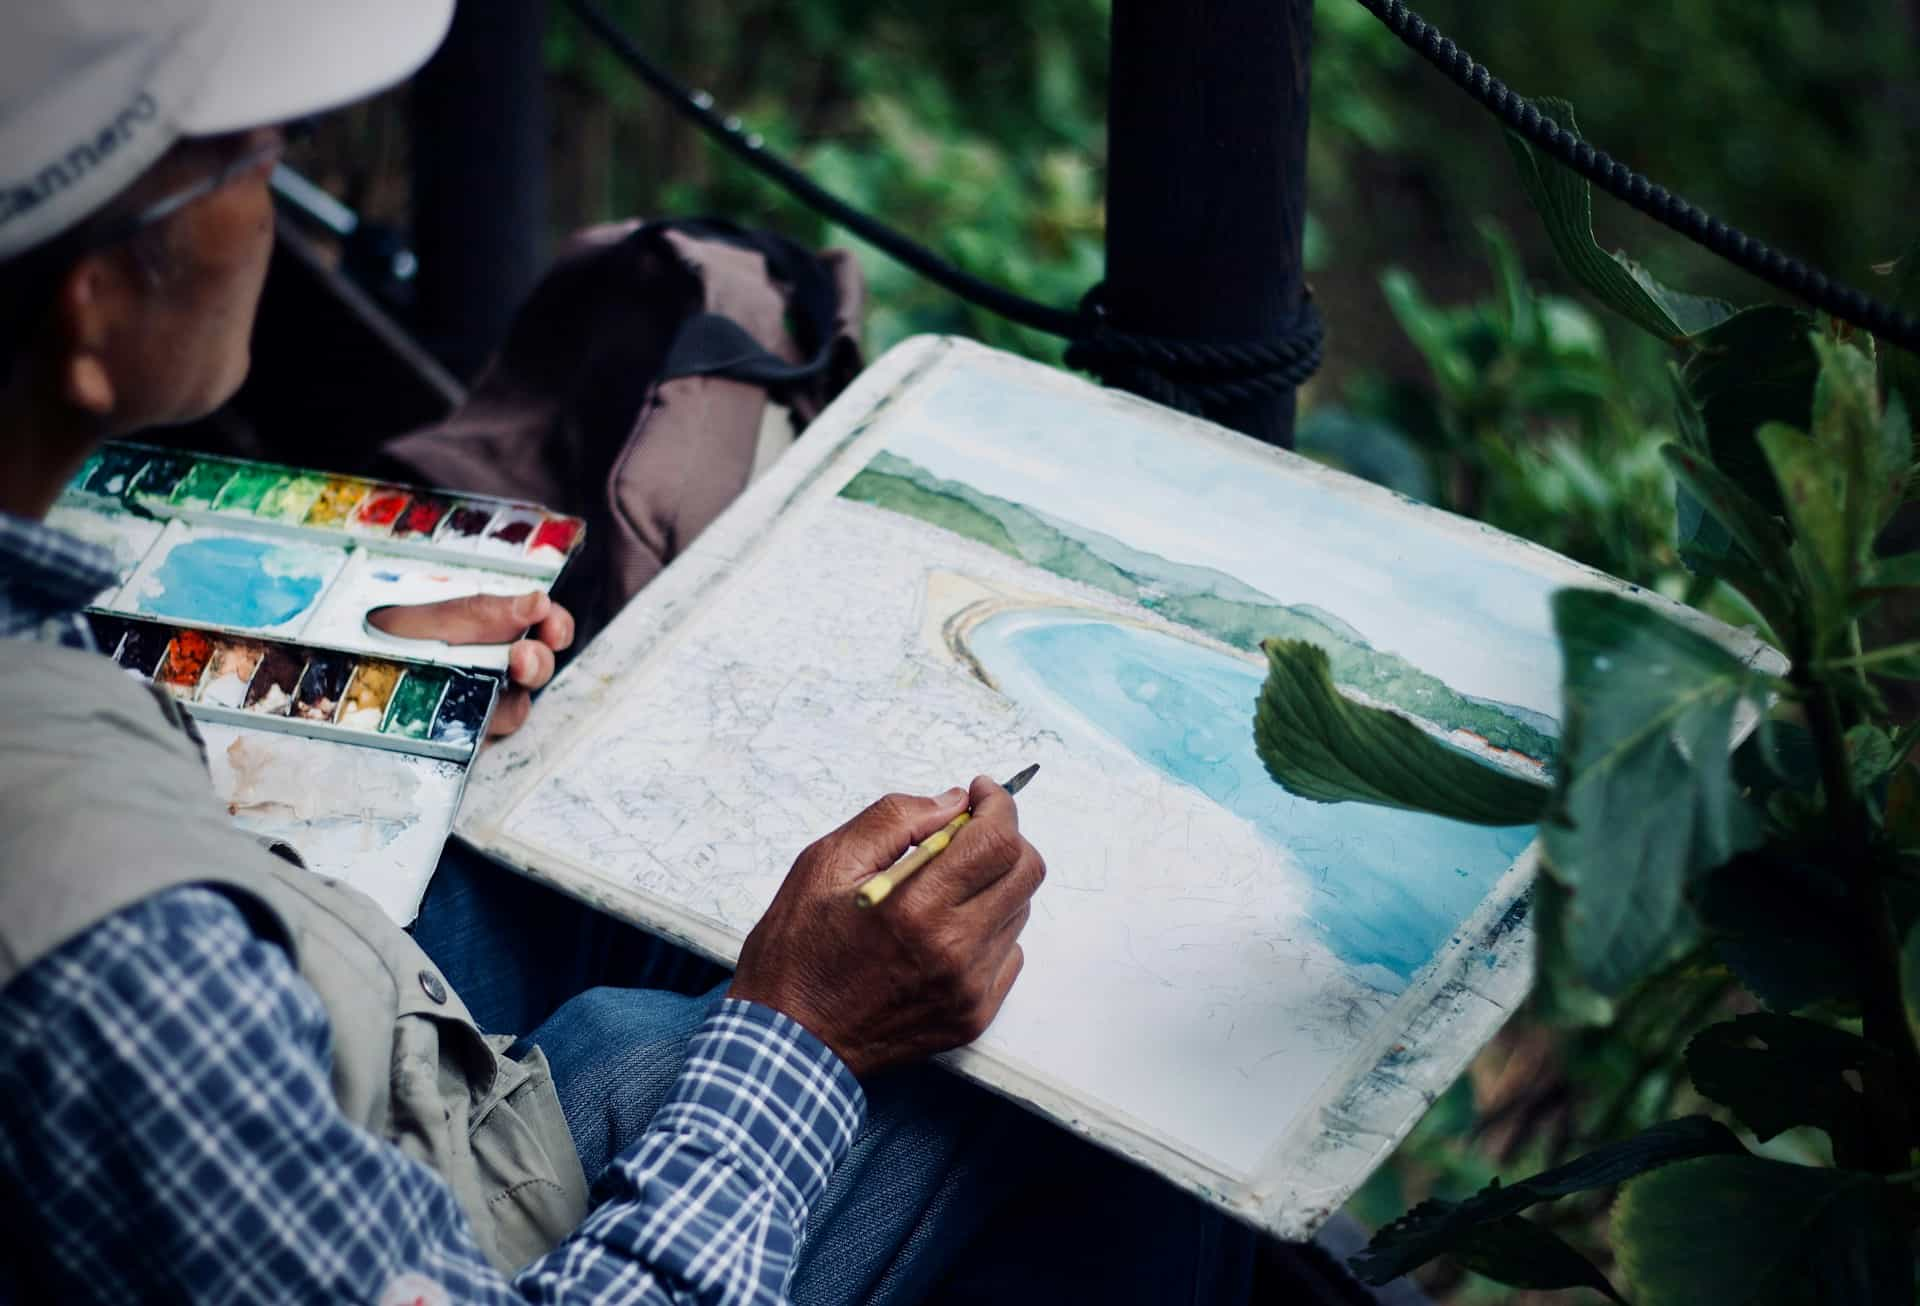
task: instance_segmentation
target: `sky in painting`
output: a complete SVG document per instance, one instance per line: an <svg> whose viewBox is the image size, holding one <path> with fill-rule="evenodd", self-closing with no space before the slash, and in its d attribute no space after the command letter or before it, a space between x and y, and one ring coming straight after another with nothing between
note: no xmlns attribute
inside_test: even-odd
<svg viewBox="0 0 1920 1306"><path fill-rule="evenodd" d="M1174 428L1180 421L1061 393L991 385L991 375L970 368L952 375L888 441L887 448L938 475L1104 533L1170 560L1218 569L1287 604L1313 604L1346 620L1377 647L1397 653L1467 693L1558 715L1560 668L1547 599L1567 579L1538 574L1539 555L1503 557L1504 537L1436 530L1431 518L1385 496L1338 496L1253 447L1198 439Z"/></svg>

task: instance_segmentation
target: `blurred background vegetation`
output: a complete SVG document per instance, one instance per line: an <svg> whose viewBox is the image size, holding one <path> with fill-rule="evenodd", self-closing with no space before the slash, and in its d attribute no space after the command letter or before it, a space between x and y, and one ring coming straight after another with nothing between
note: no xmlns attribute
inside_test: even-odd
<svg viewBox="0 0 1920 1306"><path fill-rule="evenodd" d="M1302 451L1529 537L1611 572L1742 619L1728 595L1692 586L1673 553L1673 487L1655 450L1672 432L1667 358L1657 344L1585 307L1557 269L1494 124L1350 0L1316 0L1307 266L1328 327L1328 363L1302 396ZM926 241L969 272L1067 307L1101 276L1108 0L715 0L700 7L608 0L605 5L654 56L836 192ZM1590 138L1721 216L1857 285L1920 235L1920 0L1627 0L1589 6L1429 0L1418 8L1519 91L1571 99ZM1563 1038L1522 1017L1442 1100L1353 1208L1376 1225L1425 1195L1464 1196L1498 1173L1523 1174L1650 1123L1680 1105L1679 1049L1726 1001L1717 979L1677 979L1609 1031ZM551 234L614 216L715 213L826 245L847 240L716 150L652 98L556 4L546 44L551 125ZM992 319L862 249L872 293L868 356L916 332L957 332L1057 363L1060 343ZM392 97L346 115L317 166L330 186L375 217L405 224L405 118ZM1765 288L1604 199L1595 220L1602 245L1625 245L1668 285L1746 302L1768 298ZM1427 1285L1454 1302L1515 1300L1513 1292L1444 1268ZM1603 1261L1600 1209L1567 1212L1568 1233Z"/></svg>

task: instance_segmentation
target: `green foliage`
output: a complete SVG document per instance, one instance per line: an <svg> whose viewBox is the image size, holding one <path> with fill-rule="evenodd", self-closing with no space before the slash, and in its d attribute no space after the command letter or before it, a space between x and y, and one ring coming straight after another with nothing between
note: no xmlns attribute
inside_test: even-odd
<svg viewBox="0 0 1920 1306"><path fill-rule="evenodd" d="M1450 1248L1462 1234L1515 1216L1533 1206L1597 1188L1608 1187L1655 1168L1691 1158L1744 1152L1738 1140L1725 1126L1703 1117L1688 1117L1660 1124L1624 1142L1597 1149L1576 1161L1516 1184L1503 1186L1496 1180L1471 1198L1460 1202L1435 1201L1422 1204L1382 1230L1367 1249L1353 1258L1352 1266L1367 1282L1384 1283Z"/></svg>
<svg viewBox="0 0 1920 1306"><path fill-rule="evenodd" d="M1678 344L1723 322L1734 311L1724 300L1678 292L1661 285L1640 265L1622 254L1605 254L1593 237L1591 187L1584 179L1540 153L1521 138L1509 132L1507 140L1515 155L1524 189L1544 219L1547 233L1566 271L1605 306L1670 344ZM1579 132L1572 105L1564 100L1541 97L1533 103L1568 131Z"/></svg>
<svg viewBox="0 0 1920 1306"><path fill-rule="evenodd" d="M1757 677L1739 658L1641 602L1601 591L1562 590L1553 597L1555 623L1562 649L1566 721L1553 816L1543 830L1544 870L1567 897L1548 947L1569 964L1571 976L1605 997L1617 996L1668 956L1688 931L1685 893L1699 876L1722 864L1753 838L1752 822L1735 793L1726 759L1737 710L1755 695Z"/></svg>
<svg viewBox="0 0 1920 1306"><path fill-rule="evenodd" d="M1869 1306L1904 1306L1914 1299L1914 1270L1905 1227L1892 1187L1878 1176L1739 1155L1687 1160L1640 1177L1627 1185L1614 1211L1614 1235L1628 1284L1639 1306L1800 1306L1812 1302L1843 1302Z"/></svg>
<svg viewBox="0 0 1920 1306"><path fill-rule="evenodd" d="M1658 457L1676 476L1675 553L1697 576L1689 590L1762 618L1789 670L1771 676L1653 604L1613 592L1565 589L1553 597L1566 711L1535 896L1542 1008L1568 1021L1623 1021L1634 1008L1735 976L1765 1008L1705 1027L1685 1047L1690 1087L1764 1146L1793 1146L1788 1158L1752 1154L1728 1132L1718 1155L1680 1159L1653 1149L1616 1204L1613 1241L1627 1296L1637 1302L1911 1301L1915 1210L1905 1191L1920 1138L1919 822L1914 759L1920 726L1895 712L1882 678L1920 675L1920 645L1860 620L1920 577L1911 559L1877 554L1897 515L1918 513L1910 409L1867 340L1831 330L1788 308L1737 309L1666 289L1625 256L1603 254L1593 240L1587 185L1516 147L1525 183L1573 277L1600 302L1679 352L1672 430ZM1274 777L1311 795L1410 805L1424 787L1454 787L1424 808L1445 815L1481 801L1482 777L1410 745L1359 707L1343 707L1304 649L1272 656L1254 735ZM1388 299L1433 371L1439 420L1429 424L1464 467L1489 447L1524 447L1529 388L1489 360L1520 359L1553 374L1516 279L1507 273L1495 309L1436 310L1403 277L1387 281ZM1615 1291L1551 1230L1518 1224L1522 1208L1572 1193L1565 1176L1662 1135L1658 1126L1509 1188L1491 1187L1468 1201L1430 1200L1384 1229L1355 1265L1383 1280L1445 1253L1502 1282ZM1540 388L1544 410L1584 419L1619 408L1604 370L1584 412L1561 375ZM1736 752L1735 724L1773 699L1770 719Z"/></svg>

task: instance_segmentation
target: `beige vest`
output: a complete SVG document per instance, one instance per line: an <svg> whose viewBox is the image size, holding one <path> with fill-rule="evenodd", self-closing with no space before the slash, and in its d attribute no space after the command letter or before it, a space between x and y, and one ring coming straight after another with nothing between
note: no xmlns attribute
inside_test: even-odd
<svg viewBox="0 0 1920 1306"><path fill-rule="evenodd" d="M542 1053L518 1062L501 1055L511 1038L486 1039L424 953L365 895L283 861L234 828L209 788L203 755L172 699L140 683L100 656L46 644L4 641L0 660L0 984L105 917L161 890L191 882L220 886L248 911L259 934L282 945L325 1004L332 1029L332 1090L345 1116L434 1169L448 1182L490 1261L507 1272L548 1250L585 1217L586 1183Z"/></svg>

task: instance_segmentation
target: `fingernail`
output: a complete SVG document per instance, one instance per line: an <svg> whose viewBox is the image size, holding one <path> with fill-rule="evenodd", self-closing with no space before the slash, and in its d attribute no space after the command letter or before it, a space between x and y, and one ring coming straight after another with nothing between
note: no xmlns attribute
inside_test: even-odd
<svg viewBox="0 0 1920 1306"><path fill-rule="evenodd" d="M536 593L531 593L515 598L513 605L513 613L516 619L531 623L537 615L542 596Z"/></svg>
<svg viewBox="0 0 1920 1306"><path fill-rule="evenodd" d="M956 801L967 796L968 790L963 787L956 786L943 793L940 797L942 801L947 802Z"/></svg>

